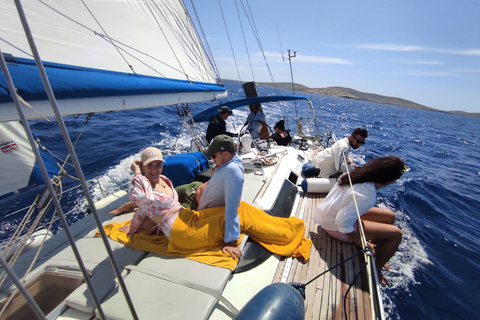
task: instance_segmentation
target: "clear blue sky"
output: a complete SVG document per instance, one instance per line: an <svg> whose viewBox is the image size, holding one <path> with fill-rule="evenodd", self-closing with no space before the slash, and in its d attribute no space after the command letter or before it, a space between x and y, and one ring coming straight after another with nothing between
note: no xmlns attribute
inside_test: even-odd
<svg viewBox="0 0 480 320"><path fill-rule="evenodd" d="M356 0L341 1L303 0L243 0L244 6L250 8L269 66L276 82L291 82L288 60L282 61L282 49L285 58L287 49L297 52L297 57L292 59L294 81L312 88L342 86L365 92L402 98L434 108L444 110L460 110L480 113L480 0L403 0L399 1L379 0L362 1ZM196 0L195 4L222 78L246 81L271 81L264 60L249 23L246 19L241 0L220 0L240 72L240 80L237 72L217 0ZM236 7L236 2L240 11L247 49L245 47ZM251 71L250 62L253 66L254 76ZM189 7L190 0L184 0ZM248 48L250 63L246 54Z"/></svg>

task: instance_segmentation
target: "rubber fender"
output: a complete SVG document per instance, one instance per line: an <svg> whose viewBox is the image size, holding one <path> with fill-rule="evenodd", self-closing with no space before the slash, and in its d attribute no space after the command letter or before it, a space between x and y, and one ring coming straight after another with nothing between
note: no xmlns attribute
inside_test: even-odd
<svg viewBox="0 0 480 320"><path fill-rule="evenodd" d="M328 193L335 184L337 180L333 178L312 178L308 179L304 179L301 184L301 185L303 192L310 193Z"/></svg>
<svg viewBox="0 0 480 320"><path fill-rule="evenodd" d="M271 284L261 290L246 304L234 318L234 320L252 320L256 319L269 320L303 320L305 317L305 312L304 299L300 291L290 284L282 283L274 283L276 284Z"/></svg>

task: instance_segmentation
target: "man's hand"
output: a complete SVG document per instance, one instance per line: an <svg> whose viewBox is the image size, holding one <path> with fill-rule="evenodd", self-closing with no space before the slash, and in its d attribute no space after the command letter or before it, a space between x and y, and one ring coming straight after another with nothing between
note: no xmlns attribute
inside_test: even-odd
<svg viewBox="0 0 480 320"><path fill-rule="evenodd" d="M228 254L233 258L237 257L238 260L240 260L242 253L241 249L237 246L234 246L226 245L222 248L222 252L225 254Z"/></svg>

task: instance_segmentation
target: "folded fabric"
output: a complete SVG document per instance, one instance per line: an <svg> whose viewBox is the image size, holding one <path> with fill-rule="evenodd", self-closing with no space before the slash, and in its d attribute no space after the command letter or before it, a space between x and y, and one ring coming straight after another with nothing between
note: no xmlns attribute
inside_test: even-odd
<svg viewBox="0 0 480 320"><path fill-rule="evenodd" d="M119 231L120 227L129 223L129 221L122 223L113 223L103 226L109 238L120 242L132 248L168 256L183 257L200 262L229 269L233 271L236 267L238 260L224 254L221 250L223 246L224 220L224 206L195 211L185 208L180 211L177 218L173 224L169 240L165 236L149 235L144 231L131 235ZM309 258L312 242L304 237L304 222L296 217L282 218L271 216L247 203L241 202L238 212L241 226L242 234L237 243L241 242L244 233L248 233L258 243L273 253L284 256L300 257L305 263Z"/></svg>

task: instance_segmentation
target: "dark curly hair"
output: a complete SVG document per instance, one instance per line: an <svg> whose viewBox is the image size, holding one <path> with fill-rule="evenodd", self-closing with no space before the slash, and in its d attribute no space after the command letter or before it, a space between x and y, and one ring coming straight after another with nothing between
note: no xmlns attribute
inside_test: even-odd
<svg viewBox="0 0 480 320"><path fill-rule="evenodd" d="M399 179L406 170L406 166L403 160L395 156L387 156L375 159L368 162L362 167L354 169L350 174L351 179L353 184L369 182L385 183ZM347 174L341 176L338 182L339 186L345 186L349 185L349 179Z"/></svg>
<svg viewBox="0 0 480 320"><path fill-rule="evenodd" d="M285 130L285 126L284 125L285 121L283 120L281 120L277 122L274 127L275 129L275 127L278 128L283 131Z"/></svg>

